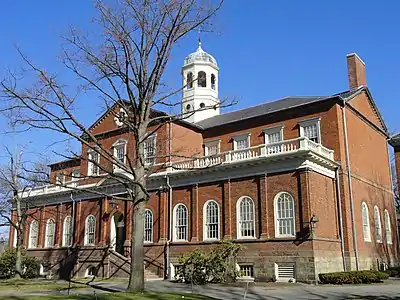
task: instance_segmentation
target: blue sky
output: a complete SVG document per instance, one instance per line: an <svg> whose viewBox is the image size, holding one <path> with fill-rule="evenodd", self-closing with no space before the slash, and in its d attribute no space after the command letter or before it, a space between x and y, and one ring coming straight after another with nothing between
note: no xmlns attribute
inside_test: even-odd
<svg viewBox="0 0 400 300"><path fill-rule="evenodd" d="M400 131L398 116L400 102L397 98L397 87L400 82L400 37L398 30L400 23L398 16L400 5L399 1L347 1L343 0L329 1L267 0L241 1L227 0L216 21L216 33L202 34L203 49L210 53L216 58L220 68L220 97L237 97L239 104L231 110L258 104L291 95L325 95L339 92L348 89L346 62L346 53L357 52L367 64L367 81L376 102L387 124L391 131ZM70 26L88 28L95 12L89 0L49 1L27 1L5 1L0 11L0 26L2 33L0 48L0 75L3 77L5 68L16 69L22 65L14 48L15 43L38 64L64 75L64 70L58 67L57 57L60 53L60 37ZM173 53L164 80L173 87L178 87L181 82L180 71L184 57L195 50L197 35L195 33L179 44ZM31 133L16 137L20 144L30 141L33 149L50 157L44 148L54 136L49 134L37 134ZM101 112L96 99L87 99L81 103L81 114L88 125L94 121ZM0 145L13 142L10 137L0 136ZM0 120L0 126L5 127L4 120Z"/></svg>

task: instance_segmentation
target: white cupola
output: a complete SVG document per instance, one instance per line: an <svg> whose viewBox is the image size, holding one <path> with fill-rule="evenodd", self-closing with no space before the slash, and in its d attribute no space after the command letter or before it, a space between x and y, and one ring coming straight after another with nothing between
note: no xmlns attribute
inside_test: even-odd
<svg viewBox="0 0 400 300"><path fill-rule="evenodd" d="M186 120L193 123L218 115L220 112L218 94L218 73L219 69L216 61L214 57L203 50L200 40L196 52L189 54L185 59L182 69L183 85L184 85L181 110L183 115L187 116Z"/></svg>

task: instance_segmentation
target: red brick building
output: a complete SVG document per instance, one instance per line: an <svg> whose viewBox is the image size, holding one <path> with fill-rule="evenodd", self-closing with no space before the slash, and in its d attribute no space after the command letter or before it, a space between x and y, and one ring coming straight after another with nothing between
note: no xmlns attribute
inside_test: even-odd
<svg viewBox="0 0 400 300"><path fill-rule="evenodd" d="M355 54L347 55L349 90L333 95L305 97L290 97L227 113L220 114L218 106L218 66L215 59L200 48L186 58L182 72L184 84L188 83L182 98L182 113L194 112L186 121L172 122L162 127L146 141L145 155L148 165L168 163L169 168L161 168L147 179L151 195L145 215L145 251L147 275L173 276L180 254L201 247L210 248L223 239L230 239L242 245L238 263L242 271L255 278L276 276L279 281L294 277L300 281L313 282L320 272L378 268L385 264L393 265L398 263L398 240L389 161L387 129L367 86L364 62ZM132 212L131 203L80 191L79 188L92 189L112 195L123 193L123 187L106 176L102 170L84 159L74 159L51 164L51 179L79 189L49 185L29 192L36 204L28 221L24 242L29 254L38 257L42 262L44 272L52 271L62 276L72 269L75 276L83 276L96 271L98 276L127 276ZM132 136L114 117L120 108L115 106L96 121L90 129L122 161L133 152ZM82 145L82 156L93 155ZM14 231L10 231L10 241L14 241ZM212 106L216 109L200 109ZM199 78L190 84L193 77Z"/></svg>

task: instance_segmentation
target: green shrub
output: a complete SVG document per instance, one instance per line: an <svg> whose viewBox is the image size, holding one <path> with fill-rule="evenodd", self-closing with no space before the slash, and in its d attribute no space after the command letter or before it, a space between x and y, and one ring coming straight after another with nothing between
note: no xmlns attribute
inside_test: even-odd
<svg viewBox="0 0 400 300"><path fill-rule="evenodd" d="M179 259L180 267L176 269L176 279L187 283L198 284L204 284L208 282L219 283L225 283L234 282L239 274L236 268L237 259L237 255L240 249L240 246L229 241L222 241L220 244L208 252L198 249L181 256Z"/></svg>
<svg viewBox="0 0 400 300"><path fill-rule="evenodd" d="M319 278L321 283L326 284L360 284L377 283L381 282L389 277L387 273L371 270L367 270L363 271L357 271L343 272L325 273L319 274Z"/></svg>
<svg viewBox="0 0 400 300"><path fill-rule="evenodd" d="M390 267L392 268L388 268L385 272L386 273L391 277L400 277L400 267Z"/></svg>
<svg viewBox="0 0 400 300"><path fill-rule="evenodd" d="M6 279L14 277L15 273L16 255L16 249L7 249L0 257L0 278ZM39 263L35 257L28 257L24 251L22 253L22 278L32 278L37 277L39 268Z"/></svg>

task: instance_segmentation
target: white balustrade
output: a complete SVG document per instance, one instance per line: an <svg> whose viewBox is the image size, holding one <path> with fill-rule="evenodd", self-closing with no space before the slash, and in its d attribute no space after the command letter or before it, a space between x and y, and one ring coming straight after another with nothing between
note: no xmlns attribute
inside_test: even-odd
<svg viewBox="0 0 400 300"><path fill-rule="evenodd" d="M287 154L303 150L309 150L314 152L329 159L333 159L333 151L304 137L302 137L271 144L264 144L249 148L224 152L217 155L207 156L173 163L173 169L178 170L188 170L192 169L205 168L222 164L231 163L262 157Z"/></svg>

